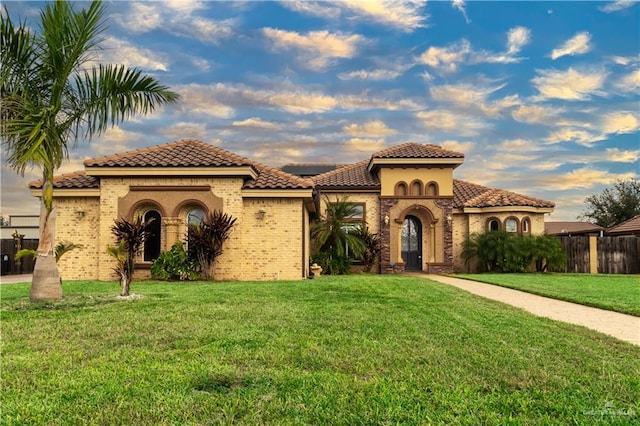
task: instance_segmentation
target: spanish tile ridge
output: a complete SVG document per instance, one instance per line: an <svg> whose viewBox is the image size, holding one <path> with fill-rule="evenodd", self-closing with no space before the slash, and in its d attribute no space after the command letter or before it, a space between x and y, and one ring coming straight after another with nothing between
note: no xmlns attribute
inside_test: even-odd
<svg viewBox="0 0 640 426"><path fill-rule="evenodd" d="M362 167L367 165L370 160L366 159L358 162L344 165L343 166L327 172L312 177L313 181L321 180L332 177L332 176L350 171L351 170L359 168L357 167Z"/></svg>
<svg viewBox="0 0 640 426"><path fill-rule="evenodd" d="M69 188L84 189L99 188L99 180L93 176L89 176L83 171L76 171L54 176L53 181L53 185L55 189ZM43 183L41 179L29 182L28 186L32 189L38 189L42 188Z"/></svg>
<svg viewBox="0 0 640 426"><path fill-rule="evenodd" d="M340 168L312 177L313 182L318 186L329 187L357 187L376 188L380 186L379 180L366 169L370 160L366 159L352 164L346 165Z"/></svg>
<svg viewBox="0 0 640 426"><path fill-rule="evenodd" d="M177 141L146 147L106 156L85 160L84 165L90 167L144 167L149 165L182 167L195 166L206 166L208 160L212 165L238 166L251 165L252 161L239 155L196 139L182 139ZM197 155L191 158L184 156L191 151L199 151L201 155ZM215 157L216 161L211 158L207 159L208 156Z"/></svg>
<svg viewBox="0 0 640 426"><path fill-rule="evenodd" d="M454 179L454 184L458 182L458 190L454 196L459 197L456 204L460 204L459 207L497 207L520 206L543 207L555 207L554 203L544 200L510 191L488 187L460 180Z"/></svg>
<svg viewBox="0 0 640 426"><path fill-rule="evenodd" d="M459 152L445 149L438 145L432 144L423 144L412 142L407 142L402 144L393 146L374 153L371 157L371 159L382 158L464 158L464 154Z"/></svg>

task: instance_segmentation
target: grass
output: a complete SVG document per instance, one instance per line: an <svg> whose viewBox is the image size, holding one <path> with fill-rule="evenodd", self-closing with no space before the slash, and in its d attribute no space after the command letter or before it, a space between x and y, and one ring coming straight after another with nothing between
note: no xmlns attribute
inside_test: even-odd
<svg viewBox="0 0 640 426"><path fill-rule="evenodd" d="M357 275L298 282L245 283L179 283L133 282L132 291L144 297L130 301L116 301L118 285L92 282L64 283L65 301L60 303L29 304L27 284L1 286L2 365L1 370L2 402L1 425L49 424L134 424L138 425L283 424L345 425L378 424L628 424L640 418L640 347L583 328L529 315L520 310L417 277Z"/></svg>
<svg viewBox="0 0 640 426"><path fill-rule="evenodd" d="M498 285L540 295L599 308L640 316L640 275L567 274L458 274L457 277Z"/></svg>

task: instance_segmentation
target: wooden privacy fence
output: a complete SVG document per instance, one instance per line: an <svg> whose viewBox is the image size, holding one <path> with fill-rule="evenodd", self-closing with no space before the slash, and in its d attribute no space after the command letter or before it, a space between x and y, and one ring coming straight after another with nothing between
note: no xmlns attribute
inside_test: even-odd
<svg viewBox="0 0 640 426"><path fill-rule="evenodd" d="M640 237L630 236L605 236L601 237L589 236L560 236L559 239L567 256L567 260L565 268L555 272L589 273L594 272L608 274L640 274ZM591 259L593 254L595 258Z"/></svg>
<svg viewBox="0 0 640 426"><path fill-rule="evenodd" d="M24 257L17 262L14 259L17 251L16 246L16 241L13 239L2 239L0 242L1 275L16 274L29 274L33 272L35 261L31 256ZM22 248L37 250L38 245L38 239L26 239L22 241Z"/></svg>

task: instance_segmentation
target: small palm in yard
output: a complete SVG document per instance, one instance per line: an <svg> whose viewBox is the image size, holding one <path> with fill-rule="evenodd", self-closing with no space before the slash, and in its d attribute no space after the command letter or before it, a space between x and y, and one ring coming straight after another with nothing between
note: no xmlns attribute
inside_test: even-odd
<svg viewBox="0 0 640 426"><path fill-rule="evenodd" d="M89 139L135 115L149 113L162 104L177 102L178 95L148 76L122 65L92 65L104 29L103 18L106 8L100 1L95 1L80 11L75 11L68 1L55 1L41 10L39 32L33 32L26 23L14 24L6 8L0 14L0 37L2 44L0 63L0 88L2 99L0 103L0 134L7 153L7 164L21 174L28 168L37 167L42 173L42 186L39 242L30 295L31 301L58 300L62 298L62 289L54 256L56 210L53 205L53 176L68 156L69 144L76 143L81 136Z"/></svg>
<svg viewBox="0 0 640 426"><path fill-rule="evenodd" d="M121 286L121 296L129 296L130 286L135 270L135 260L147 238L152 234L149 228L154 219L144 220L138 215L132 223L123 218L116 220L112 228L112 233L116 236L118 243L115 247L108 247L106 252L117 260L117 266L113 269L119 275Z"/></svg>
<svg viewBox="0 0 640 426"><path fill-rule="evenodd" d="M189 256L197 260L201 268L205 279L209 280L213 278L213 269L216 261L223 251L223 244L229 237L232 229L236 223L236 219L229 215L218 210L209 213L199 224L191 224L188 226Z"/></svg>

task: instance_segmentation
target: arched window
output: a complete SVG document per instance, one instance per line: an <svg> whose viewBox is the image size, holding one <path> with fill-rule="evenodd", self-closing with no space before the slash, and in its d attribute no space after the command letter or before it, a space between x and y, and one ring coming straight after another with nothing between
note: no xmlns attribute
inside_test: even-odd
<svg viewBox="0 0 640 426"><path fill-rule="evenodd" d="M527 217L522 220L522 233L524 234L528 234L531 232L531 228L530 219Z"/></svg>
<svg viewBox="0 0 640 426"><path fill-rule="evenodd" d="M426 187L426 196L437 196L438 194L438 188L437 183L434 182L430 182Z"/></svg>
<svg viewBox="0 0 640 426"><path fill-rule="evenodd" d="M418 180L414 181L413 181L411 185L411 193L409 193L413 196L418 196L422 195L422 182Z"/></svg>
<svg viewBox="0 0 640 426"><path fill-rule="evenodd" d="M195 208L191 210L190 210L187 215L187 224L190 225L197 225L201 223L203 221L205 214L203 210L199 208Z"/></svg>
<svg viewBox="0 0 640 426"><path fill-rule="evenodd" d="M505 222L505 231L509 233L516 233L518 230L518 221L516 218L510 217L512 218L507 218Z"/></svg>
<svg viewBox="0 0 640 426"><path fill-rule="evenodd" d="M400 182L396 184L394 193L395 193L396 196L406 196L407 194L407 184L404 182Z"/></svg>
<svg viewBox="0 0 640 426"><path fill-rule="evenodd" d="M145 222L149 220L154 219L149 228L150 232L149 236L145 241L144 246L143 257L144 261L151 262L158 258L161 250L161 217L160 213L154 210L151 210L145 213L144 218Z"/></svg>
<svg viewBox="0 0 640 426"><path fill-rule="evenodd" d="M500 231L500 222L498 219L494 218L490 219L489 219L487 223L487 229L490 231Z"/></svg>

